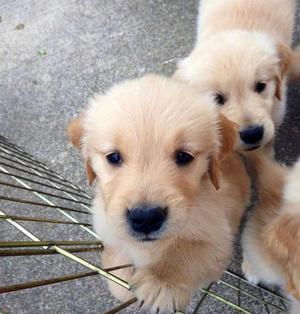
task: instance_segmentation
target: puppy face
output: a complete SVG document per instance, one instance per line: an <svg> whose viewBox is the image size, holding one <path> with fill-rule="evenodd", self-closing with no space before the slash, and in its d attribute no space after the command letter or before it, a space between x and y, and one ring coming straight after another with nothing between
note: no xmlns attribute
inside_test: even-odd
<svg viewBox="0 0 300 314"><path fill-rule="evenodd" d="M290 54L289 48L282 45L276 45L267 37L262 34L243 31L232 31L218 34L203 43L193 51L191 55L180 63L175 77L183 80L196 87L201 91L209 92L214 102L227 117L239 125L240 137L239 149L244 150L252 150L264 146L273 140L276 126L281 123L285 110L284 105L280 102L284 89L283 84L284 76L289 64Z"/></svg>
<svg viewBox="0 0 300 314"><path fill-rule="evenodd" d="M211 190L218 186L218 161L222 152L234 150L234 127L225 119L219 120L214 104L206 97L201 98L195 90L175 81L152 76L141 79L124 83L112 89L105 96L98 96L92 101L88 110L77 120L71 123L69 129L70 138L77 146L81 138L83 153L87 164L88 174L91 181L96 177L96 210L101 207L101 220L107 229L118 238L136 241L152 241L179 235L186 231L185 226L193 217L189 216L189 211L199 205L199 192L201 188ZM226 136L220 136L220 127Z"/></svg>

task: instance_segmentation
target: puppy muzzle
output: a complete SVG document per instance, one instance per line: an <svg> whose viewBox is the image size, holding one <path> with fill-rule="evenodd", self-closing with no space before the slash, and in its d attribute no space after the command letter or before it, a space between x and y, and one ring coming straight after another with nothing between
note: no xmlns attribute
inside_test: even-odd
<svg viewBox="0 0 300 314"><path fill-rule="evenodd" d="M142 204L127 210L126 217L128 225L130 230L130 234L138 240L141 241L153 241L157 239L161 233L167 219L168 213L168 208L157 207L152 205Z"/></svg>
<svg viewBox="0 0 300 314"><path fill-rule="evenodd" d="M241 143L243 150L247 151L251 151L259 148L262 144L264 133L264 127L259 125L255 125L244 129L239 132Z"/></svg>

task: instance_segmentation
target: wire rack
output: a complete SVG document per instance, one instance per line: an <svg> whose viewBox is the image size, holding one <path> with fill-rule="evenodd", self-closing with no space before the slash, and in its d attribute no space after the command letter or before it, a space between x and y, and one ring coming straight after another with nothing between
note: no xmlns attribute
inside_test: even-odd
<svg viewBox="0 0 300 314"><path fill-rule="evenodd" d="M60 283L69 282L73 283L86 277L96 277L99 281L103 277L129 289L129 284L111 273L114 270L131 266L121 265L107 269L101 268L99 254L103 248L101 241L93 231L90 221L90 196L70 182L66 180L17 146L11 143L5 138L0 135L0 288L0 313L10 313L12 308L7 300L9 294L17 294L26 289L34 289ZM219 282L213 283L208 287L196 292L186 313L261 313L274 314L287 312L288 301L278 294L263 287L254 286L237 274L227 271ZM29 276L24 265L20 266L20 258L29 268L34 269L36 260L42 256L50 256L53 262L45 268L43 272L44 277L31 271ZM128 313L138 313L136 298L127 302L100 312L110 314L122 311ZM55 268L63 269L63 264L72 261L72 266L67 266L67 273L56 275ZM106 300L102 302L109 304Z"/></svg>

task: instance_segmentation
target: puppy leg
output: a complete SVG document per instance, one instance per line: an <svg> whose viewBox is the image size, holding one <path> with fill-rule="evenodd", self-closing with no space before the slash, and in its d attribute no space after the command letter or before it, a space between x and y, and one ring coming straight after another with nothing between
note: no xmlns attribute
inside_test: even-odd
<svg viewBox="0 0 300 314"><path fill-rule="evenodd" d="M247 280L255 284L262 282L269 284L278 284L280 285L284 283L284 276L279 266L276 262L270 255L267 248L264 244L261 227L259 222L254 214L248 222L244 230L242 238L243 258L242 269Z"/></svg>
<svg viewBox="0 0 300 314"><path fill-rule="evenodd" d="M255 256L258 255L258 247L257 247L255 239L256 235L256 231L253 232L252 227L253 223L254 224L252 217L249 222L247 224L243 233L242 240L243 255L242 268L244 275L248 281L252 283L257 285L263 278L259 278L259 273L256 269L256 260L259 258Z"/></svg>
<svg viewBox="0 0 300 314"><path fill-rule="evenodd" d="M257 275L256 275L254 270L252 266L251 267L251 262L247 259L247 255L245 254L244 253L243 258L242 265L241 265L243 273L246 279L251 283L255 285L257 285L260 281L260 280Z"/></svg>
<svg viewBox="0 0 300 314"><path fill-rule="evenodd" d="M102 268L109 268L124 265L131 264L130 260L118 250L114 248L110 247L105 247L105 248L102 254ZM113 296L123 302L133 298L133 293L127 289L115 283L110 280L107 280L108 286ZM115 275L128 282L131 280L133 270L132 266L127 268L121 269L110 272Z"/></svg>
<svg viewBox="0 0 300 314"><path fill-rule="evenodd" d="M264 243L273 259L281 266L286 276L286 287L289 294L300 300L300 251L299 247L300 235L300 214L288 214L282 213L264 229L263 235ZM284 211L293 210L290 208L283 208Z"/></svg>
<svg viewBox="0 0 300 314"><path fill-rule="evenodd" d="M132 286L136 296L145 308L149 308L155 312L158 310L162 312L172 312L176 310L184 311L189 301L194 290L198 287L206 287L211 281L219 279L226 268L231 253L230 240L227 245L221 242L216 244L191 241L178 240L160 257L159 261L137 269L132 279Z"/></svg>
<svg viewBox="0 0 300 314"><path fill-rule="evenodd" d="M264 227L269 224L278 214L282 203L283 191L287 172L286 168L278 164L263 154L255 153L247 155L252 164L255 173L259 204L247 223L242 236L243 256L244 260L243 265L243 270L247 278L254 283L261 281L272 284L282 284L283 276L279 266L276 262L270 255L264 241L265 236L263 233Z"/></svg>

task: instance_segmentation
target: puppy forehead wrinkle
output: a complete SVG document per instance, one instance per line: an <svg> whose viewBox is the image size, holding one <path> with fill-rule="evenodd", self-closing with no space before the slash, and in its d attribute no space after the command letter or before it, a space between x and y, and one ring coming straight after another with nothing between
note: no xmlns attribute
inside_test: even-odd
<svg viewBox="0 0 300 314"><path fill-rule="evenodd" d="M199 137L209 136L209 132L213 129L217 119L215 106L209 98L204 96L200 97L198 93L193 89L188 87L184 84L174 81L151 76L138 80L129 81L114 88L103 96L99 96L92 100L86 116L85 125L86 132L96 138L99 137L99 144L105 147L109 147L109 141L113 145L119 141L127 141L127 145L135 144L140 146L142 144L147 146L156 145L163 142L168 143L171 138L175 140L180 132L185 134L184 140L191 142Z"/></svg>
<svg viewBox="0 0 300 314"><path fill-rule="evenodd" d="M274 77L278 69L279 61L277 54L277 49L275 44L269 37L259 33L239 30L220 33L214 36L195 49L191 55L180 63L180 67L182 67L185 78L195 81L203 82L203 86L209 86L213 89L221 88L220 84L227 82L231 79L235 81L244 81L248 84L253 81L253 82L259 78L264 79L269 79ZM197 61L201 57L202 62ZM229 83L224 85L233 86ZM251 41L251 46L248 45Z"/></svg>
<svg viewBox="0 0 300 314"><path fill-rule="evenodd" d="M277 57L277 48L275 42L268 36L262 33L256 32L252 32L240 30L236 30L232 31L222 32L211 37L203 46L207 45L216 50L221 46L222 47L221 52L223 53L227 53L237 56L242 53L249 57L263 54L263 53L268 55L269 58L270 56ZM250 41L251 45L248 45Z"/></svg>

